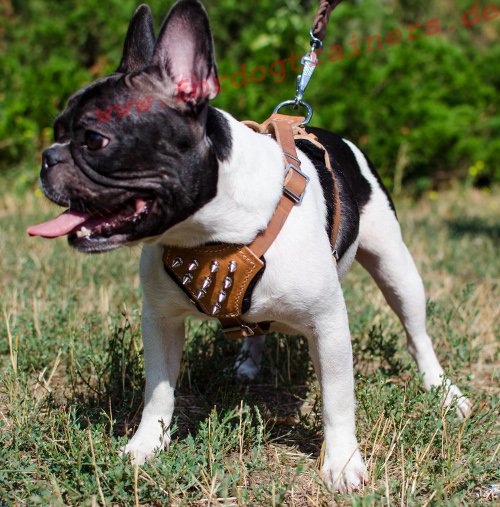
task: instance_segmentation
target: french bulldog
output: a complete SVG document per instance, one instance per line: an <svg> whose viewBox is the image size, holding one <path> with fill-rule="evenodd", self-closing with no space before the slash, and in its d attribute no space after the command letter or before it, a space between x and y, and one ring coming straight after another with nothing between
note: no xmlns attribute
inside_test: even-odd
<svg viewBox="0 0 500 507"><path fill-rule="evenodd" d="M55 143L44 152L40 179L44 194L53 202L68 209L57 218L28 229L30 235L53 238L67 235L69 244L81 252L96 253L143 242L140 273L144 296L142 323L146 383L144 408L139 428L123 450L139 465L169 443L168 429L174 408L174 394L185 337L184 322L188 316L204 317L166 273L161 259L164 245L192 247L210 243L250 244L266 227L283 193L284 154L274 139L255 132L209 102L219 91L212 36L205 8L196 0L178 0L167 15L156 40L149 6L141 5L132 17L117 71L86 86L72 96L54 124ZM247 322L272 322L270 331L305 335L322 392L325 451L321 475L326 484L345 492L360 488L367 476L355 433L354 373L348 317L340 282L355 259L371 274L406 330L408 348L422 374L425 389L444 385L443 404L455 403L459 415L466 416L471 404L445 376L426 329L426 304L422 281L403 239L393 204L367 157L351 142L321 129L309 128L329 152L340 193L341 223L335 246L339 262L334 262L329 237L332 200L318 167L303 150L298 150L302 170L310 179L303 201L293 209L281 231L265 255L266 269L253 290L250 307L243 316ZM236 365L237 376L254 379L259 371L264 336L247 337Z"/></svg>

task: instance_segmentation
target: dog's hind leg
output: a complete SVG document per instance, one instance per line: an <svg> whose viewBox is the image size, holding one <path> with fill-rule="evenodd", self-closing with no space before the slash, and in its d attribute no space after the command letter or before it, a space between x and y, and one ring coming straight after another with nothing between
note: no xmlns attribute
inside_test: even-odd
<svg viewBox="0 0 500 507"><path fill-rule="evenodd" d="M373 244L367 243L361 239L357 259L370 273L383 293L388 303L398 316L404 326L407 336L408 349L415 360L419 370L423 375L423 380L426 390L443 385L446 391L444 402L447 406L455 399L457 403L457 412L464 417L470 409L470 404L457 387L444 377L444 372L436 356L431 339L427 333L425 325L426 316L424 287L411 256L402 240L398 242L392 240L390 246L384 238L375 249Z"/></svg>
<svg viewBox="0 0 500 507"><path fill-rule="evenodd" d="M236 377L240 380L247 380L254 381L260 371L262 355L262 351L265 341L265 335L255 335L257 336L247 337L244 341L234 365Z"/></svg>
<svg viewBox="0 0 500 507"><path fill-rule="evenodd" d="M386 300L402 322L407 335L408 348L422 374L425 388L429 390L433 387L443 386L445 390L443 401L446 406L456 399L457 412L461 416L466 416L470 409L470 403L462 394L458 388L445 378L443 370L436 356L431 339L426 330L426 302L423 284L412 257L403 241L398 221L386 195L369 169L366 159L361 152L353 147L354 153L365 177L369 179L372 189L370 199L362 210L360 221L359 248L356 258L371 275L383 293Z"/></svg>

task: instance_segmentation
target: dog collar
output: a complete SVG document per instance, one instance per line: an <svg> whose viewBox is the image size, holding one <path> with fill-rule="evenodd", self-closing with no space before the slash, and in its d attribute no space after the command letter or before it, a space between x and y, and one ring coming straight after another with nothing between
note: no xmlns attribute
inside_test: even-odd
<svg viewBox="0 0 500 507"><path fill-rule="evenodd" d="M164 246L163 261L166 272L184 291L199 310L209 316L218 318L225 334L229 339L235 339L256 334L265 334L270 327L270 322L254 323L246 322L241 316L249 309L251 292L265 269L264 255L279 233L293 207L302 202L309 178L301 170L301 164L296 152L295 139L306 139L324 151L326 168L333 174L327 152L314 135L307 133L301 125L305 118L278 114L274 114L262 124L249 121L243 122L250 128L257 132L270 135L275 138L283 151L286 171L283 188L283 194L265 231L261 232L250 245L224 244L210 244L192 248L184 248L173 246ZM335 218L331 241L334 246L340 223L340 206L338 189L334 179Z"/></svg>

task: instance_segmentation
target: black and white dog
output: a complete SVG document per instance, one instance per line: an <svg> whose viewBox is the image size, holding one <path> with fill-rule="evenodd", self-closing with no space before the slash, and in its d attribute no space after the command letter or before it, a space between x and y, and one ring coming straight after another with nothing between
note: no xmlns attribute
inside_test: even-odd
<svg viewBox="0 0 500 507"><path fill-rule="evenodd" d="M192 246L216 242L248 245L266 227L283 192L284 165L282 151L274 140L251 130L228 114L207 104L218 92L212 37L206 12L198 0L180 0L172 7L155 41L151 11L144 5L138 8L130 24L119 69L75 93L55 122L55 143L44 152L41 180L46 197L69 210L57 218L27 230L32 236L55 237L66 235L71 246L83 252L98 252L144 242L140 268L144 297L142 320L146 381L145 403L140 426L124 450L139 465L170 441L163 429L169 426L174 408L174 393L185 338L184 321L189 315L201 316L182 290L166 275L162 261L163 245ZM340 258L335 265L329 240L329 193L324 190L318 169L301 150L302 170L311 178L303 202L293 209L280 233L265 255L266 270L253 291L251 306L243 317L250 322L272 321L272 331L306 335L321 388L326 448L322 476L326 483L344 492L362 486L366 471L356 438L353 366L348 318L340 282L355 258L370 272L406 329L409 350L415 359L427 389L445 384L444 404L455 400L458 412L465 417L471 403L445 377L425 328L425 297L422 281L403 241L392 202L366 157L353 143L319 129L311 129L329 151L340 189L342 216L337 248ZM246 338L237 375L253 378L258 374L263 337Z"/></svg>

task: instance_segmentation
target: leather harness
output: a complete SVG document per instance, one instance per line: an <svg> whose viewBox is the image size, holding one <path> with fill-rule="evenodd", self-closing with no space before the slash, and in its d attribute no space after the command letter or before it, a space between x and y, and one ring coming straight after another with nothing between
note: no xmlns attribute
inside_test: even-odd
<svg viewBox="0 0 500 507"><path fill-rule="evenodd" d="M250 121L242 122L256 132L273 136L283 151L286 171L283 188L283 194L266 229L257 235L254 241L249 245L229 244L209 244L191 248L183 248L175 246L164 246L163 261L166 272L186 293L194 305L202 312L219 320L227 338L232 339L259 334L267 334L270 322L252 323L245 322L242 315L249 307L248 296L265 269L264 255L279 233L293 207L300 204L303 198L309 178L300 169L301 164L296 152L295 141L302 138L313 144L324 153L325 164L333 179L334 218L330 241L335 261L337 261L335 245L340 225L340 201L338 187L326 149L318 141L315 135L307 132L302 125L304 118L279 114L274 114L262 124Z"/></svg>

